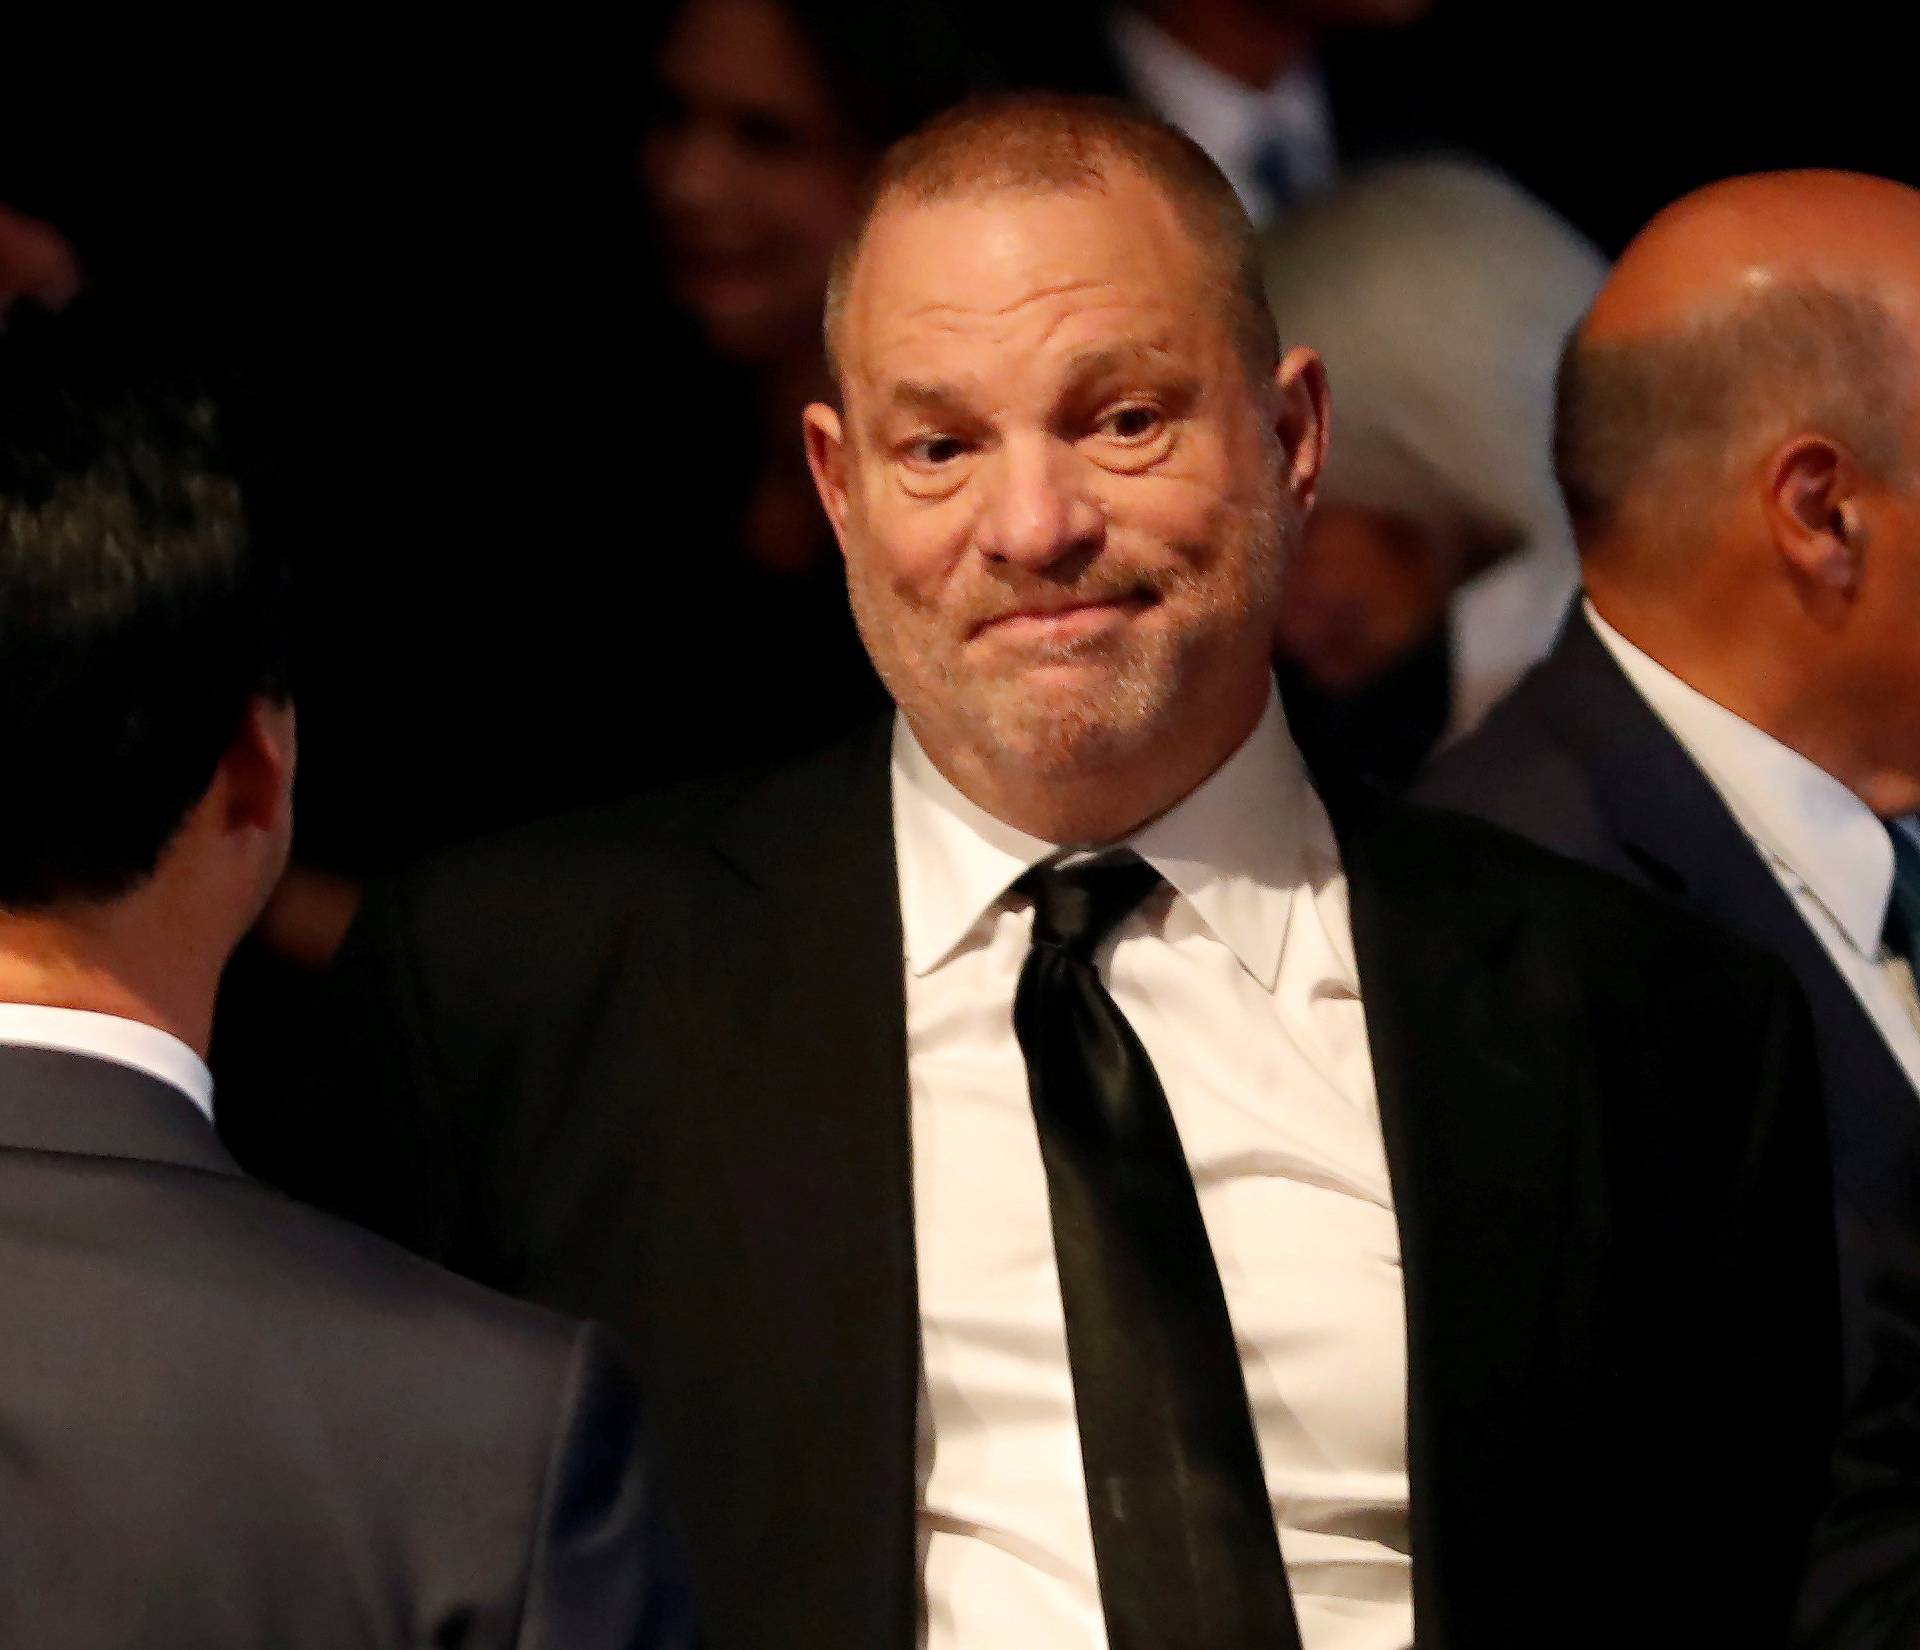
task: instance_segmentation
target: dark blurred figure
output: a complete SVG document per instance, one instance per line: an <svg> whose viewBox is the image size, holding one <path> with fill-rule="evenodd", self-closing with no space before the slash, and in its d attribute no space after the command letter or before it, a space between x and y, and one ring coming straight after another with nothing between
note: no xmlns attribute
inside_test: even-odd
<svg viewBox="0 0 1920 1650"><path fill-rule="evenodd" d="M1853 1405L1807 1604L1808 1644L1905 1650L1920 1640L1920 1104L1920 851L1908 819L1920 806L1920 192L1856 174L1806 172L1741 178L1685 199L1656 219L1628 250L1569 348L1560 376L1555 455L1580 546L1587 595L1551 656L1430 779L1427 798L1490 818L1550 847L1684 899L1789 962L1816 1013L1839 1214L1844 1320Z"/></svg>
<svg viewBox="0 0 1920 1650"><path fill-rule="evenodd" d="M1137 4L1051 6L1044 17L998 1L1009 25L1027 40L1013 72L1067 89L1124 95L1144 104L1194 137L1227 176L1256 224L1266 223L1328 188L1352 161L1409 147L1425 136L1424 128L1408 127L1400 97L1375 85L1377 46L1426 14L1433 0L1137 0Z"/></svg>
<svg viewBox="0 0 1920 1650"><path fill-rule="evenodd" d="M14 304L24 301L50 311L61 310L77 296L84 281L78 258L70 243L55 227L0 203L0 326L4 325Z"/></svg>
<svg viewBox="0 0 1920 1650"><path fill-rule="evenodd" d="M1771 29L1737 26L1737 15L1677 7L1669 0L1609 0L1604 6L1556 7L1472 0L1440 0L1420 24L1380 41L1366 53L1364 96L1368 116L1389 120L1409 136L1472 152L1506 172L1614 256L1660 208L1689 191L1729 175L1815 164L1920 181L1909 110L1911 71L1905 53L1880 47L1891 13L1875 0L1828 0L1809 21L1822 42L1845 61L1844 73L1822 73Z"/></svg>
<svg viewBox="0 0 1920 1650"><path fill-rule="evenodd" d="M1339 430L1314 513L1289 565L1278 645L1284 704L1296 738L1324 784L1359 777L1394 787L1406 783L1435 746L1475 726L1488 707L1547 651L1579 579L1571 538L1548 462L1553 375L1563 337L1596 292L1605 268L1599 254L1554 215L1501 176L1463 160L1393 162L1364 172L1265 235L1262 276L1283 338L1313 346L1329 364Z"/></svg>
<svg viewBox="0 0 1920 1650"><path fill-rule="evenodd" d="M471 111L461 132L480 148L433 167L382 230L407 255L366 259L372 236L352 218L340 239L363 255L338 275L374 320L343 352L387 393L356 392L343 417L321 421L286 403L292 366L339 372L303 335L292 362L269 357L283 391L259 402L256 439L272 487L261 527L300 545L309 606L301 679L322 713L298 859L229 977L218 1036L222 1132L243 1163L274 1152L274 1101L289 1056L311 1036L312 972L331 956L354 912L363 875L394 869L431 847L710 771L717 761L767 761L826 742L885 702L852 626L838 553L820 518L797 438L801 406L822 391L819 312L833 247L849 228L879 149L972 83L971 56L930 6L866 0L684 0L661 13L628 60L651 64L611 94L602 72L582 85L595 110ZM395 150L418 168L431 160L411 138ZM562 67L577 78L590 68L577 50ZM688 655L716 661L689 676Z"/></svg>
<svg viewBox="0 0 1920 1650"><path fill-rule="evenodd" d="M295 718L288 694L289 592L283 557L251 542L212 398L148 364L132 371L126 334L81 315L17 328L0 351L0 753L9 791L0 827L0 1375L0 1641L70 1650L329 1650L338 1645L515 1650L680 1650L679 1595L661 1565L634 1401L599 1332L489 1294L246 1179L214 1136L206 1055L218 976L285 866L291 834Z"/></svg>
<svg viewBox="0 0 1920 1650"><path fill-rule="evenodd" d="M675 471L705 477L701 514L661 569L686 610L727 634L729 669L694 705L680 705L656 772L659 779L699 772L722 750L729 760L781 757L826 741L885 702L852 624L838 550L821 517L796 433L802 407L828 393L819 321L832 254L857 223L871 171L885 146L985 78L940 9L907 0L680 0L661 39L652 119L641 146L640 173L658 230L664 287L694 329L698 351L679 366L675 394L691 388L696 409L683 421Z"/></svg>

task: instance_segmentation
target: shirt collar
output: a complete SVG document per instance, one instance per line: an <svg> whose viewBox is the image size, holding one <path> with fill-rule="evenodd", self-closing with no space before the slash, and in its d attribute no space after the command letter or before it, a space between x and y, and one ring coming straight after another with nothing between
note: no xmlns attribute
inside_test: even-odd
<svg viewBox="0 0 1920 1650"><path fill-rule="evenodd" d="M0 1043L59 1050L106 1060L138 1070L181 1091L211 1123L213 1114L213 1079L204 1061L186 1043L157 1027L115 1015L60 1007L0 1002Z"/></svg>
<svg viewBox="0 0 1920 1650"><path fill-rule="evenodd" d="M1252 174L1253 158L1265 136L1284 134L1290 161L1302 191L1323 188L1331 182L1335 169L1333 133L1325 86L1317 69L1309 62L1288 69L1265 88L1253 88L1213 67L1130 6L1117 12L1111 25L1113 45L1142 98L1200 145L1224 171L1250 209L1270 205Z"/></svg>
<svg viewBox="0 0 1920 1650"><path fill-rule="evenodd" d="M1885 825L1854 792L1819 766L1692 687L1623 637L1586 602L1585 615L1624 673L1702 769L1759 850L1782 867L1826 910L1857 951L1871 960L1880 953L1893 884L1895 859Z"/></svg>
<svg viewBox="0 0 1920 1650"><path fill-rule="evenodd" d="M1252 976L1270 991L1276 981L1296 884L1312 873L1315 863L1338 864L1331 828L1312 788L1274 692L1252 734L1215 773L1174 808L1133 835L1126 843L1153 865ZM983 916L1026 870L1060 852L1063 846L1020 832L971 803L933 765L902 718L896 719L893 747L893 802L907 965L915 976L925 976L947 960Z"/></svg>

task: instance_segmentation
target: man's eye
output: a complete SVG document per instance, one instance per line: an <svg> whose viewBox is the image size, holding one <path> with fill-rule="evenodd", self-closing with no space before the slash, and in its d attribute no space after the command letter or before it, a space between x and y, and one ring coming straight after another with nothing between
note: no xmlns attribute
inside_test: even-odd
<svg viewBox="0 0 1920 1650"><path fill-rule="evenodd" d="M1115 409L1102 419L1099 428L1103 434L1123 442L1136 442L1152 437L1162 426L1162 417L1158 409L1150 405L1134 404Z"/></svg>
<svg viewBox="0 0 1920 1650"><path fill-rule="evenodd" d="M736 135L741 145L757 157L765 159L780 159L800 152L805 144L805 134L792 124L774 115L749 110L737 116L734 123Z"/></svg>
<svg viewBox="0 0 1920 1650"><path fill-rule="evenodd" d="M923 437L909 444L905 451L909 461L923 468L939 468L962 456L965 450L964 443L957 438L946 436Z"/></svg>

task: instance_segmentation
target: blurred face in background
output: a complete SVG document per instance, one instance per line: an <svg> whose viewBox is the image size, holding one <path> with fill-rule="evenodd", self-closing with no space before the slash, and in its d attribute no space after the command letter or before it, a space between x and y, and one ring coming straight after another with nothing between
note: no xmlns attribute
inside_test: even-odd
<svg viewBox="0 0 1920 1650"><path fill-rule="evenodd" d="M1388 27L1415 22L1432 10L1433 0L1136 0L1137 8L1177 32L1196 29L1214 38L1230 37L1238 32L1281 25L1311 31L1352 27Z"/></svg>
<svg viewBox="0 0 1920 1650"><path fill-rule="evenodd" d="M1258 0L1267 13L1280 19L1314 27L1360 27L1393 26L1417 21L1432 9L1433 0Z"/></svg>
<svg viewBox="0 0 1920 1650"><path fill-rule="evenodd" d="M1453 591L1476 563L1477 536L1463 525L1427 522L1397 511L1323 500L1307 524L1298 551L1289 565L1277 634L1278 651L1297 665L1316 687L1336 695L1363 689L1426 642L1444 621Z"/></svg>
<svg viewBox="0 0 1920 1650"><path fill-rule="evenodd" d="M77 256L65 238L52 226L0 204L0 323L4 323L8 310L18 301L31 302L57 312L75 298L84 283Z"/></svg>
<svg viewBox="0 0 1920 1650"><path fill-rule="evenodd" d="M806 40L778 0L687 0L666 40L659 64L660 110L642 151L642 175L661 224L669 290L701 324L712 347L729 359L759 364L815 350L820 308L834 249L856 226L872 157L838 114Z"/></svg>
<svg viewBox="0 0 1920 1650"><path fill-rule="evenodd" d="M1279 388L1255 386L1229 317L1176 210L1147 179L1122 170L1103 189L1040 194L1006 192L884 210L867 233L841 331L844 409L809 408L810 457L846 555L854 610L878 670L934 761L1087 772L1159 752L1175 763L1231 726L1243 737L1265 700L1280 566L1316 474L1323 385L1317 360L1299 350L1282 367ZM1276 419L1291 419L1299 463L1276 432Z"/></svg>

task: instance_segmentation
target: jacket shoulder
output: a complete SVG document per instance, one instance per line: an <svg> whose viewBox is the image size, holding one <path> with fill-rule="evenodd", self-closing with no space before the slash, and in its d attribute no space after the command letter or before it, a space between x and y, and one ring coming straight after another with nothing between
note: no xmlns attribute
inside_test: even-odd
<svg viewBox="0 0 1920 1650"><path fill-rule="evenodd" d="M174 1181L154 1193L160 1234L150 1255L159 1268L171 1261L183 1288L218 1296L224 1306L247 1311L247 1334L261 1339L291 1334L313 1367L316 1389L348 1402L365 1392L392 1428L467 1437L470 1429L458 1411L468 1405L491 1414L517 1434L551 1421L586 1327L551 1310L505 1297L447 1271L376 1235L248 1178L177 1171ZM361 1378L331 1381L321 1371L357 1371Z"/></svg>
<svg viewBox="0 0 1920 1650"><path fill-rule="evenodd" d="M611 969L638 944L646 954L668 953L701 930L751 876L733 845L778 836L830 832L848 786L884 778L884 744L869 736L788 763L683 784L523 827L444 850L370 890L332 975L336 1003L365 990L478 1027L568 1018L596 998Z"/></svg>
<svg viewBox="0 0 1920 1650"><path fill-rule="evenodd" d="M1590 968L1620 968L1636 958L1659 970L1708 966L1738 988L1778 988L1789 977L1785 965L1765 950L1733 934L1670 895L1507 824L1416 800L1384 806L1348 845L1362 876L1379 881L1388 899L1423 899L1458 910L1463 905L1526 916L1541 930L1557 933L1565 947L1588 955Z"/></svg>
<svg viewBox="0 0 1920 1650"><path fill-rule="evenodd" d="M575 1419L613 1362L596 1330L468 1284L376 1238L229 1171L131 1158L24 1152L6 1163L0 1258L14 1282L0 1287L18 1370L0 1396L8 1423L57 1466L58 1493L35 1510L44 1556L66 1550L65 1570L105 1589L179 1579L198 1606L192 1579L217 1554L219 1596L253 1643L338 1643L346 1616L371 1643L436 1642L454 1619L488 1622L487 1642L506 1642L540 1553L556 1471L576 1432ZM352 1578L373 1573L405 1580L373 1601L353 1595ZM93 1573L112 1529L124 1528L123 1571ZM231 1642L169 1620L156 1644ZM264 1626L289 1605L312 1613L300 1634ZM605 1471L619 1471L636 1441L612 1435ZM63 1396L57 1406L41 1401L56 1371Z"/></svg>
<svg viewBox="0 0 1920 1650"><path fill-rule="evenodd" d="M881 723L805 756L666 787L602 806L527 825L440 851L391 883L418 916L478 908L499 914L501 907L551 913L576 900L604 913L638 892L657 899L684 880L741 875L727 849L733 841L831 830L852 789L869 789L885 773L887 724Z"/></svg>
<svg viewBox="0 0 1920 1650"><path fill-rule="evenodd" d="M1440 753L1412 793L1416 802L1489 821L1543 846L1582 859L1608 861L1617 857L1588 762L1559 730L1554 710L1561 689L1550 658L1493 708L1478 729L1456 745Z"/></svg>

